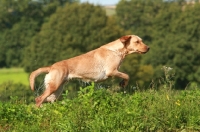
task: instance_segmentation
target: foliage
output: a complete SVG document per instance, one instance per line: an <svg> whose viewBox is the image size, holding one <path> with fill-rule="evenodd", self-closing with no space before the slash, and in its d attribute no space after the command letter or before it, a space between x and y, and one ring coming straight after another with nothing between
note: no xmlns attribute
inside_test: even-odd
<svg viewBox="0 0 200 132"><path fill-rule="evenodd" d="M37 31L38 30L39 30L38 24L37 22L30 19L29 20L25 19L22 19L22 20L14 25L12 29L6 30L5 29L3 36L2 34L3 39L0 42L0 46L2 51L7 51L5 52L1 52L0 54L1 54L0 56L5 57L1 59L3 61L1 62L0 63L5 67L22 66L23 54L24 48L28 46L30 44L32 36L34 36Z"/></svg>
<svg viewBox="0 0 200 132"><path fill-rule="evenodd" d="M0 85L0 101L6 102L11 101L9 100L13 97L18 97L18 101L29 103L33 101L33 93L28 86L25 85L20 83L15 83L11 81L6 81L8 82L5 82L1 84Z"/></svg>
<svg viewBox="0 0 200 132"><path fill-rule="evenodd" d="M1 30L0 32L1 36L0 43L0 67L11 67L15 66L19 67L23 66L21 62L26 55L24 53L24 49L29 45L30 45L32 38L36 33L40 31L41 25L46 21L48 21L48 17L55 12L55 11L58 6L62 6L65 2L69 2L68 0L62 1L53 0L46 2L38 2L30 0L23 0L19 1L13 0L6 1L8 0L1 0L0 3L1 8L0 9L0 26ZM73 1L70 0L70 2L73 2Z"/></svg>
<svg viewBox="0 0 200 132"><path fill-rule="evenodd" d="M176 74L174 82L177 88L185 88L189 83L200 85L200 63L198 60L200 56L199 52L200 48L199 42L200 30L198 12L200 5L198 2L192 4L181 0L176 1L148 0L143 1L133 0L122 0L117 4L116 15L108 17L102 7L89 4L88 3L82 4L77 0L40 0L37 2L29 0L23 0L19 1L13 0L1 0L0 3L0 63L0 67L24 67L28 73L39 67L50 65L55 62L75 56L84 53L100 46L101 45L114 40L126 34L136 34L142 38L145 44L149 45L152 49L147 54L141 57L132 55L127 58L122 65L120 70L124 71L130 75L130 85L146 86L150 80L158 80L164 74L161 71L162 66L172 67Z"/></svg>
<svg viewBox="0 0 200 132"><path fill-rule="evenodd" d="M150 82L153 75L153 69L151 65L145 65L141 64L141 59L146 55L140 55L132 54L134 55L130 55L126 57L122 65L121 66L120 71L122 71L128 74L130 78L129 82L129 86L131 86L147 88L147 84L148 86Z"/></svg>
<svg viewBox="0 0 200 132"><path fill-rule="evenodd" d="M194 4L190 4L183 1L164 2L159 0L157 1L145 0L147 1L130 0L132 1L121 1L117 6L116 10L119 24L126 29L131 29L132 32L134 32L143 38L147 45L150 45L151 49L148 55L144 56L141 62L144 64L152 65L154 72L154 80L161 77L162 74L160 69L164 66L172 67L176 72L175 80L176 88L183 88L190 83L195 82L198 84L200 83L199 78L199 59L200 55L199 51L200 47L199 43L200 29L200 17L196 17L200 6L198 2Z"/></svg>
<svg viewBox="0 0 200 132"><path fill-rule="evenodd" d="M199 90L188 90L178 91L162 89L156 91L153 89L141 92L137 91L133 94L117 93L113 93L105 89L94 90L94 84L80 90L77 97L71 100L66 98L62 101L51 104L44 104L39 110L32 105L26 105L14 98L8 103L0 103L0 131L71 131L140 131L200 131L200 118L199 114L200 110L200 103L199 105L200 94Z"/></svg>
<svg viewBox="0 0 200 132"><path fill-rule="evenodd" d="M58 61L65 59L87 52L96 48L103 44L113 41L126 34L130 34L130 32L126 31L119 27L116 22L115 17L107 17L105 11L99 6L95 6L87 3L83 4L76 4L66 4L65 7L60 7L50 18L48 22L43 25L41 32L34 37L33 41L30 46L26 50L26 54L24 63L26 71L30 72L36 69L36 68L50 65ZM153 73L151 66L142 66L136 63L140 63L140 57L134 56L136 55L131 55L122 65L122 71L125 71L130 74L131 79L130 84L134 85L145 75L140 71L144 71L144 73L149 75L149 78L145 77L145 79L140 81L139 85L149 82L150 78Z"/></svg>
<svg viewBox="0 0 200 132"><path fill-rule="evenodd" d="M95 6L87 3L83 4L79 4L75 3L76 4L67 4L63 7L58 8L56 12L51 16L49 21L42 26L41 32L34 37L33 41L26 51L27 55L25 58L25 69L29 72L39 67L46 66L54 63L54 62L69 58L73 56L81 54L98 47L101 45L114 40L120 36L124 35L124 31L116 25L115 21L107 17L105 11L99 6Z"/></svg>
<svg viewBox="0 0 200 132"><path fill-rule="evenodd" d="M125 1L127 0L121 0L117 5L116 9L116 13L118 18L118 22L124 29L129 30L135 34L139 36L144 39L145 43L146 42L151 42L152 36L153 38L152 33L154 32L154 28L152 26L154 21L154 17L155 17L162 7L162 0L147 0L143 1L135 0ZM150 45L148 43L146 44Z"/></svg>

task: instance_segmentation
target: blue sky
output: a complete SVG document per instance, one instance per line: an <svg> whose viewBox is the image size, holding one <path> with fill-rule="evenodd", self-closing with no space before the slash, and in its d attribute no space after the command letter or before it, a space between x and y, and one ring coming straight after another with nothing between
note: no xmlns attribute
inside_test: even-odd
<svg viewBox="0 0 200 132"><path fill-rule="evenodd" d="M94 4L107 5L113 5L118 3L120 1L118 0L80 0L80 2L88 2Z"/></svg>

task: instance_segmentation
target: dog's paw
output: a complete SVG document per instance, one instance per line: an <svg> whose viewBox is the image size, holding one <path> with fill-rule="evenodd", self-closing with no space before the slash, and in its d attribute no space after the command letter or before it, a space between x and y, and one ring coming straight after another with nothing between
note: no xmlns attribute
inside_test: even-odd
<svg viewBox="0 0 200 132"><path fill-rule="evenodd" d="M41 97L37 97L38 98L35 98L37 108L38 107L40 107L41 103Z"/></svg>
<svg viewBox="0 0 200 132"><path fill-rule="evenodd" d="M119 86L124 88L125 86L125 81L123 79L119 84Z"/></svg>
<svg viewBox="0 0 200 132"><path fill-rule="evenodd" d="M40 102L41 98L40 100L40 97L36 97L38 98L35 98L35 101L36 103Z"/></svg>

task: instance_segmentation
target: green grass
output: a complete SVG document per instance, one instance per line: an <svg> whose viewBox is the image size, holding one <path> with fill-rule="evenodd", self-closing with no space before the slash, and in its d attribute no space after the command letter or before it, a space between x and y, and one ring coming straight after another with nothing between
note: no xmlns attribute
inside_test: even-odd
<svg viewBox="0 0 200 132"><path fill-rule="evenodd" d="M82 89L78 92L78 96L70 100L66 98L60 101L54 103L45 104L39 109L35 108L35 106L31 104L27 105L15 98L11 98L10 102L6 103L0 102L0 131L14 132L13 131L19 132L22 131L55 131L62 132L60 131L79 132L118 132L147 132L145 131L160 132L168 131L177 132L196 132L200 131L200 102L199 104L200 96L200 92L198 89L194 90L184 90L180 91L176 90L168 90L163 88L160 90L151 89L146 91L136 91L132 94L118 93L103 89L94 90L94 85ZM64 97L69 93L65 92Z"/></svg>
<svg viewBox="0 0 200 132"><path fill-rule="evenodd" d="M1 69L0 70L0 84L1 84L5 82L11 81L15 83L21 83L27 85L29 84L28 78L28 74L24 72L25 71L21 68L3 68Z"/></svg>
<svg viewBox="0 0 200 132"><path fill-rule="evenodd" d="M51 131L88 132L122 132L147 132L162 132L166 131L179 132L200 132L200 92L199 88L188 88L185 90L177 90L173 89L173 80L170 79L174 75L168 67L164 67L165 75L162 85L158 88L153 86L147 90L134 89L133 93L119 92L114 92L112 89L96 88L94 83L90 86L84 88L80 88L76 96L72 99L67 98L71 92L65 91L63 95L63 100L52 103L43 104L41 108L37 109L33 103L33 98L30 104L24 99L22 95L17 97L17 92L22 92L23 95L26 88L21 85L15 85L11 83L5 84L4 88L10 93L9 89L14 92L9 97L7 102L0 101L0 131L12 132L31 131L35 132L40 131L44 132ZM8 72L15 73L23 73L23 69L4 69L0 73L8 74ZM6 94L0 91L0 97ZM32 96L27 92L25 96Z"/></svg>

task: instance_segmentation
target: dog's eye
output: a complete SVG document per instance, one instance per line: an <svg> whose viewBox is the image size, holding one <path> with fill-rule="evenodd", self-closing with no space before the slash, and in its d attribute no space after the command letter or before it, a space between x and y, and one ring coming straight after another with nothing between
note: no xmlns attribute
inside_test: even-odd
<svg viewBox="0 0 200 132"><path fill-rule="evenodd" d="M136 41L137 44L139 44L139 41Z"/></svg>

